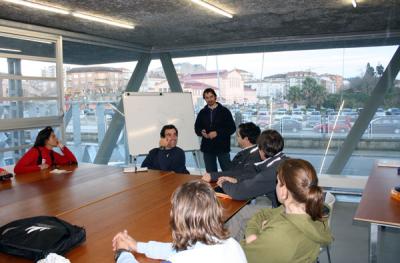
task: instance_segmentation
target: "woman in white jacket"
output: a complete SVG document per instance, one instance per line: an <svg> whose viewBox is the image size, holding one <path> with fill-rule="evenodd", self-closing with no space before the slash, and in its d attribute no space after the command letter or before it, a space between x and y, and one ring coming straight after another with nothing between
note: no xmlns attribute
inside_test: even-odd
<svg viewBox="0 0 400 263"><path fill-rule="evenodd" d="M238 263L246 263L246 257L241 247L234 239L229 237L228 231L224 228L223 213L222 208L213 190L208 183L199 180L186 183L176 189L171 200L172 205L170 215L170 225L172 232L172 243L166 243L151 241L146 243L138 242L128 235L126 230L117 234L113 239L113 250L116 251L116 263L135 263L137 262L131 252L143 253L150 258L165 260L172 263L189 262L199 262L219 263L223 262Z"/></svg>

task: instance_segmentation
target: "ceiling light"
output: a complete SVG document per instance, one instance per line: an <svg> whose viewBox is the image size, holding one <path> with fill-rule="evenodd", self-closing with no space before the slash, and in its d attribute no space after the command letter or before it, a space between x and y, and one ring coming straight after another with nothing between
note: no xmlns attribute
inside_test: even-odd
<svg viewBox="0 0 400 263"><path fill-rule="evenodd" d="M38 9L56 13L62 14L66 15L70 13L70 11L57 7L50 6L46 4L41 4L27 1L17 0L3 0L3 1L11 3L25 6Z"/></svg>
<svg viewBox="0 0 400 263"><path fill-rule="evenodd" d="M357 1L356 0L352 0L352 4L355 9L357 6Z"/></svg>
<svg viewBox="0 0 400 263"><path fill-rule="evenodd" d="M78 12L73 12L72 14L73 16L88 20L89 20L102 23L116 26L130 29L134 29L134 25L130 23L123 22L114 20L112 18L108 18L96 16L90 14Z"/></svg>
<svg viewBox="0 0 400 263"><path fill-rule="evenodd" d="M0 48L0 51L15 52L23 52L20 50L14 49Z"/></svg>
<svg viewBox="0 0 400 263"><path fill-rule="evenodd" d="M232 19L233 15L215 6L201 0L191 0L192 2L197 4L208 9L221 15L225 16Z"/></svg>

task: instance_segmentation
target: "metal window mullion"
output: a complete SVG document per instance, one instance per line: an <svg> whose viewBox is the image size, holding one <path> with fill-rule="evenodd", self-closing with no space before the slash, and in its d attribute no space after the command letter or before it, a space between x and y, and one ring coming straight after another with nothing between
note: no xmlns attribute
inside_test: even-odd
<svg viewBox="0 0 400 263"><path fill-rule="evenodd" d="M0 74L0 79L7 79L24 80L33 80L50 81L55 81L58 79L55 77L44 77L26 76L19 75L5 74Z"/></svg>
<svg viewBox="0 0 400 263"><path fill-rule="evenodd" d="M44 57L32 56L22 55L6 53L0 53L0 58L12 58L26 60L38 61L45 62L56 62L56 58Z"/></svg>
<svg viewBox="0 0 400 263"><path fill-rule="evenodd" d="M59 107L59 116L64 116L65 111L64 90L63 83L64 85L63 78L63 41L62 36L58 36L56 43L56 68L57 90ZM61 140L65 142L65 124L62 118L61 129Z"/></svg>
<svg viewBox="0 0 400 263"><path fill-rule="evenodd" d="M0 132L4 131L29 129L40 128L48 126L61 126L61 125L63 121L63 117L61 116L54 116L50 117L46 117L28 118L8 119L4 119L0 120Z"/></svg>
<svg viewBox="0 0 400 263"><path fill-rule="evenodd" d="M0 148L0 153L8 152L12 151L16 151L29 148L32 147L32 144L25 144L21 145L7 148Z"/></svg>
<svg viewBox="0 0 400 263"><path fill-rule="evenodd" d="M53 100L57 100L60 98L58 97L0 97L0 101L40 101Z"/></svg>
<svg viewBox="0 0 400 263"><path fill-rule="evenodd" d="M0 32L2 32L2 36L10 37L14 36L14 38L22 37L19 39L27 40L31 39L33 41L37 40L38 41L50 41L54 42L57 40L57 36L55 35L29 30L20 29L13 27L1 26L0 24Z"/></svg>

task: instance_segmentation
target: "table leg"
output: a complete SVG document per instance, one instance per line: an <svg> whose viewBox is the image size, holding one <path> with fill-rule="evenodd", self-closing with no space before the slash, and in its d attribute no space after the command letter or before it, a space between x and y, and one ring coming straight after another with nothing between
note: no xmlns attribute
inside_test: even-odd
<svg viewBox="0 0 400 263"><path fill-rule="evenodd" d="M372 263L377 263L377 248L379 229L379 225L374 223L371 223L370 225L370 229L369 242L370 240L369 249L369 262Z"/></svg>

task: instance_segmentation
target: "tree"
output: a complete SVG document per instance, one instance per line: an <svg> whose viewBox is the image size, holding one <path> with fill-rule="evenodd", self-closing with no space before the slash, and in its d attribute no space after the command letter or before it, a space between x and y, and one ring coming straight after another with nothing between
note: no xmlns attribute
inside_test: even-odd
<svg viewBox="0 0 400 263"><path fill-rule="evenodd" d="M325 100L327 96L327 92L324 86L318 84L316 80L312 78L308 77L303 81L303 84L302 91L307 107L313 106L315 105L319 110L321 105Z"/></svg>
<svg viewBox="0 0 400 263"><path fill-rule="evenodd" d="M376 72L379 77L381 77L383 75L384 71L384 67L380 64L379 63L376 67Z"/></svg>
<svg viewBox="0 0 400 263"><path fill-rule="evenodd" d="M297 104L301 102L303 98L301 88L298 86L291 86L289 89L287 96L287 100L288 100L293 104L293 108L297 108Z"/></svg>
<svg viewBox="0 0 400 263"><path fill-rule="evenodd" d="M341 102L341 98L340 94L328 94L324 102L323 103L323 107L327 108L331 108L335 109L338 108Z"/></svg>

